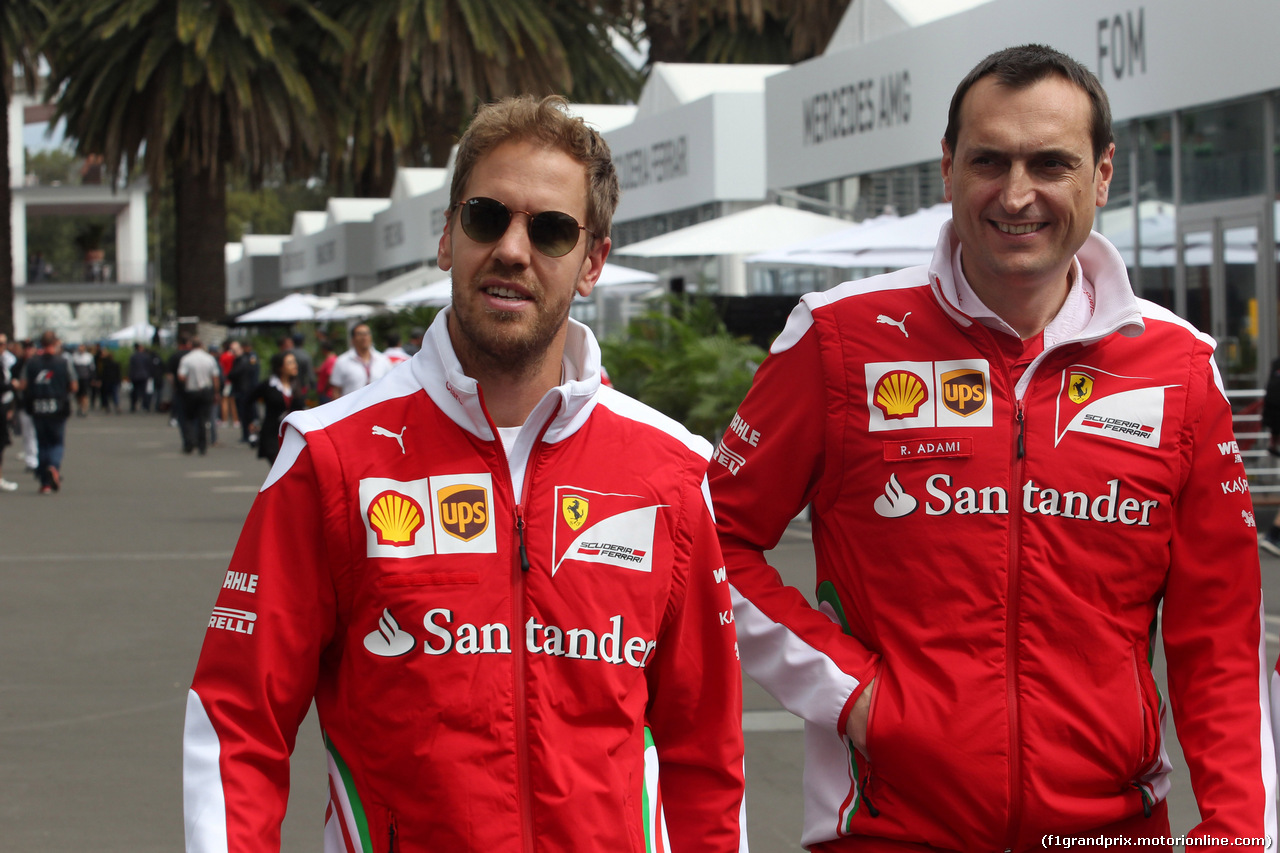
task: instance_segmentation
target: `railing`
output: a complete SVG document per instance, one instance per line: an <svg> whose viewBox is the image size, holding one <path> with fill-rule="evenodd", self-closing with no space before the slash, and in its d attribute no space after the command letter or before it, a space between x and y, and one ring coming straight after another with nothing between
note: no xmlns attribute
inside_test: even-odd
<svg viewBox="0 0 1280 853"><path fill-rule="evenodd" d="M1233 409L1233 426L1241 456L1244 460L1250 487L1255 503L1266 504L1280 504L1280 458L1274 457L1268 452L1270 433L1262 427L1261 418L1264 392L1260 389L1233 389L1226 392Z"/></svg>

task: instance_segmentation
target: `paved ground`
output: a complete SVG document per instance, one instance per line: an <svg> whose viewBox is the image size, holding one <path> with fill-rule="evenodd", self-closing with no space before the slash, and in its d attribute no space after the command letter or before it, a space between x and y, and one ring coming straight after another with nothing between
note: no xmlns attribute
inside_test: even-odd
<svg viewBox="0 0 1280 853"><path fill-rule="evenodd" d="M5 453L4 475L21 482L21 491L0 496L0 758L0 849L51 853L176 851L182 848L180 749L185 697L208 617L234 541L267 467L229 434L205 458L181 456L177 433L158 415L95 416L70 421L63 493L39 497L32 481L23 477L15 448ZM795 721L754 684L746 685L749 828L755 853L799 851L801 735ZM322 749L314 720L304 725L295 756L294 787L282 847L289 852L318 851L325 791ZM789 578L803 578L812 557L806 524L795 524L775 553L775 561ZM1184 772L1180 771L1173 796L1175 833L1197 821ZM1280 561L1264 556L1264 580L1270 600L1280 605ZM1268 617L1273 653L1280 619Z"/></svg>

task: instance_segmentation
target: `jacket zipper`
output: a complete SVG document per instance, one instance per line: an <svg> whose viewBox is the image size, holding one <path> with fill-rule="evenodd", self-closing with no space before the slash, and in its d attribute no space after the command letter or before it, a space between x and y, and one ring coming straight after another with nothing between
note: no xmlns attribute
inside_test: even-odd
<svg viewBox="0 0 1280 853"><path fill-rule="evenodd" d="M518 797L521 827L522 849L528 853L534 853L534 842L531 793L532 789L532 776L529 755L525 665L527 650L524 644L517 640L513 644L513 695L518 783ZM513 565L512 576L513 636L523 636L524 621L525 574L531 569L525 542L524 502L530 493L533 472L542 440L559 410L559 403L545 420L530 448L525 468L524 483L520 500L515 503L514 522L518 546ZM485 414L492 432L513 499L515 495L509 460L497 429L485 407Z"/></svg>
<svg viewBox="0 0 1280 853"><path fill-rule="evenodd" d="M1019 485L1025 465L1025 410L1021 399L1017 399L1015 393L1015 412L1017 433L1012 464L1013 476L1011 486L1010 552L1007 593L1008 600L1006 632L1007 690L1007 703L1009 718L1009 810L1005 850L1012 850L1015 846L1020 820L1019 802L1021 786L1019 709L1017 686L1018 678L1018 623L1020 611L1018 590L1020 585L1022 508Z"/></svg>
<svg viewBox="0 0 1280 853"><path fill-rule="evenodd" d="M396 853L397 849L397 828L394 816L391 816L388 831L388 853Z"/></svg>

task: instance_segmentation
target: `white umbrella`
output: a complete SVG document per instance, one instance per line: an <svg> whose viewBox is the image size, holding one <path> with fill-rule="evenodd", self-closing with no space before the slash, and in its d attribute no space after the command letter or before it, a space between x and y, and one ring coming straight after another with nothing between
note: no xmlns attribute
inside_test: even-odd
<svg viewBox="0 0 1280 853"><path fill-rule="evenodd" d="M387 306L393 308L403 308L419 306L445 306L451 303L452 295L452 286L450 277L414 289L400 295L387 300Z"/></svg>
<svg viewBox="0 0 1280 853"><path fill-rule="evenodd" d="M597 287L610 287L634 284L652 284L658 282L658 276L652 273L606 262L596 283Z"/></svg>
<svg viewBox="0 0 1280 853"><path fill-rule="evenodd" d="M782 247L813 236L849 228L849 221L776 205L764 205L704 222L616 249L613 255L656 258L743 255Z"/></svg>
<svg viewBox="0 0 1280 853"><path fill-rule="evenodd" d="M293 293L277 301L240 315L236 320L236 325L262 323L289 323L315 320L317 311L335 307L339 301L331 297L319 297L303 294Z"/></svg>
<svg viewBox="0 0 1280 853"><path fill-rule="evenodd" d="M356 319L363 319L382 312L386 309L382 306L359 302L339 305L333 308L316 312L314 319L319 322L346 321Z"/></svg>
<svg viewBox="0 0 1280 853"><path fill-rule="evenodd" d="M131 342L135 341L150 342L153 338L156 330L154 326L148 323L138 323L119 330L108 336L109 341Z"/></svg>

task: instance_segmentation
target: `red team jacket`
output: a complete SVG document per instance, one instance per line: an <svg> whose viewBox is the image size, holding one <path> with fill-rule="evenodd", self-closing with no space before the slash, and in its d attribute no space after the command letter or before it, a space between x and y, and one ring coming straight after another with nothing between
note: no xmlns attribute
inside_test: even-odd
<svg viewBox="0 0 1280 853"><path fill-rule="evenodd" d="M328 754L331 797L324 832L326 851L735 851L744 848L740 681L729 593L708 504L705 473L711 446L647 407L599 384L599 349L587 329L571 323L566 358L567 382L546 395L521 429L509 460L486 412L476 382L461 374L441 313L418 356L359 393L288 419L282 450L249 515L211 618L187 707L184 772L188 851L277 851L295 734L314 696Z"/></svg>
<svg viewBox="0 0 1280 853"><path fill-rule="evenodd" d="M732 587L744 669L806 722L805 843L827 850L877 849L876 839L960 850L1039 849L1043 835L1073 836L1122 822L1134 833L1168 790L1164 700L1151 673L1152 646L1160 604L1172 710L1203 819L1195 832L1215 836L1276 836L1275 783L1255 521L1227 404L1212 358L1213 343L1174 315L1131 294L1123 261L1107 241L1093 234L1078 255L1076 287L1063 310L1079 317L1070 335L1046 334L1045 349L1014 388L993 331L958 310L949 224L931 264L804 296L766 361L711 463L714 505ZM798 511L811 503L818 609L780 579L763 558ZM866 757L856 753L842 735L850 706L874 675Z"/></svg>

